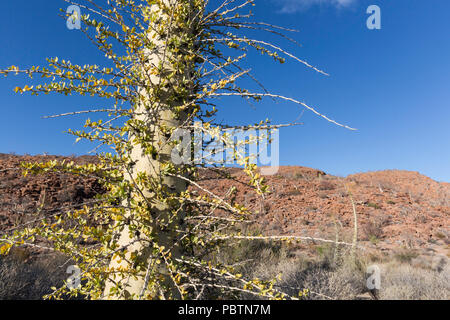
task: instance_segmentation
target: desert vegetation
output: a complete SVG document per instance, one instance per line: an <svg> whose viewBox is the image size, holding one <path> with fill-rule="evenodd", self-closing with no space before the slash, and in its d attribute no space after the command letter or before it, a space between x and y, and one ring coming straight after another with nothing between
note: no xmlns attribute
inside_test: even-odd
<svg viewBox="0 0 450 320"><path fill-rule="evenodd" d="M442 269L413 265L411 253L400 252L392 256L381 257L359 253L356 260L352 259L348 250L337 250L333 245L319 246L311 245L308 251L289 244L267 241L246 241L237 246L225 246L210 256L211 260L232 265L245 277L269 280L274 278L278 279L276 287L292 296L298 296L300 291L305 295L301 299L314 300L369 300L373 299L394 300L448 300L450 291L449 264L443 264ZM32 259L30 252L22 250L13 252L0 260L0 300L14 299L37 300L52 292L52 287L61 286L67 279L66 267L70 262L63 256L52 254L38 254ZM366 266L375 263L380 266L382 273L382 285L375 297L366 287ZM253 299L256 297L244 292L226 292L216 289L204 289L197 299ZM83 295L69 299L84 299Z"/></svg>
<svg viewBox="0 0 450 320"><path fill-rule="evenodd" d="M378 183L362 182L353 190L358 210L360 228L356 259L351 259L351 246L337 245L333 242L351 243L353 237L352 208L341 179L327 175L320 178L312 168L281 168L279 175L267 180L271 191L262 205L256 193L244 189L237 195L235 201L241 201L249 207L263 210L254 217L254 221L239 226L244 234L255 236L262 234L303 236L306 240L289 244L283 241L261 240L242 240L239 244L225 243L209 254L207 260L234 267L235 272L246 278L277 279L276 286L290 295L298 295L301 290L309 289L308 294L301 299L374 299L366 286L366 267L375 264L381 268L381 288L375 297L381 299L449 299L449 273L448 256L445 251L449 240L444 227L448 210L444 207L433 215L428 214L435 203L443 201L433 197L433 187L429 187L430 193L417 212L406 193L404 197L397 195L396 203L380 211L365 204L373 202L379 192ZM77 207L95 200L94 194L105 192L94 179L55 173L23 177L19 169L0 172L2 184L0 189L3 201L0 213L3 231L33 220L38 209L40 218L60 211L65 208ZM52 292L52 287L62 286L69 276L66 269L72 262L69 257L44 250L25 248L12 249L10 255L1 258L0 275L1 288L0 299L39 299ZM21 162L35 160L43 161L53 159L49 156L32 157L28 156L1 155L0 171L10 168L20 169ZM211 288L201 291L200 299L212 299L226 295L231 299L256 298L246 292L224 292ZM205 179L202 183L215 185L217 194L227 189L228 180L223 177L219 179ZM395 199L395 193L406 187L401 184L391 183L391 189L384 188L384 199ZM96 161L95 157L73 158L73 161L82 163ZM337 209L341 204L343 208L334 215L325 213L332 208ZM411 228L425 230L419 233L400 232ZM314 237L328 239L329 243L314 242ZM383 179L385 172L379 172L374 179ZM316 197L319 192L326 192L327 198ZM403 218L405 210L411 213L407 220ZM406 173L389 172L389 177ZM283 217L278 214L283 211L291 213ZM235 177L245 175L236 170ZM82 299L86 298L80 295L71 299ZM414 185L420 188L419 179ZM389 202L378 199L379 203ZM437 183L435 189L441 189ZM434 236L429 239L429 232ZM424 176L419 178L428 181Z"/></svg>
<svg viewBox="0 0 450 320"><path fill-rule="evenodd" d="M293 43L297 42L281 33L291 30L261 22L248 21L254 1L225 1L211 10L205 0L109 1L89 1L73 4L71 14L66 15L67 25L76 24L106 58L109 66L79 65L57 57L47 59L49 66L22 68L14 65L0 71L6 77L12 75L39 76L50 81L15 88L15 93L37 95L51 93L89 95L104 99L111 106L55 115L49 118L78 115L101 114L107 118L95 121L88 118L83 126L88 130L68 130L77 141L84 140L97 143L95 150L109 145L114 152L100 152L95 163L82 164L56 159L46 162L22 163L23 175L55 173L95 178L105 192L96 194L94 202L81 204L63 212L57 211L46 217L21 221L2 235L0 252L7 255L12 249L27 247L59 252L71 259L81 271L79 285L69 288L65 286L55 287L48 297L57 298L80 295L95 299L176 299L197 297L206 289L219 289L232 292L241 291L269 298L285 298L286 294L272 285L275 280L248 279L236 274L232 266L204 259L223 242L265 239L273 237L265 235L248 236L235 229L235 225L249 219L252 212L235 200L236 186L231 186L221 197L199 183L199 168L213 171L231 161L244 169L247 179L243 184L251 188L263 199L268 188L254 158L257 154L247 154L245 148L265 144L269 145L279 129L297 123L275 124L265 121L245 126L216 123L215 117L220 99L238 97L256 102L266 98L288 101L307 109L337 126L352 129L329 118L301 101L267 91L244 64L249 50L268 56L278 63L286 63L286 57L321 74L325 72L270 42L247 37L245 31L259 31L273 34ZM238 86L242 77L252 80L264 91L254 91ZM39 195L37 212L42 212L48 197L45 191ZM75 194L79 200L85 191L83 187L76 187ZM226 159L214 157L225 152ZM80 15L80 7L90 13Z"/></svg>
<svg viewBox="0 0 450 320"><path fill-rule="evenodd" d="M278 63L294 62L325 77L327 73L271 42L249 36L255 32L275 36L294 45L299 44L286 34L295 30L250 20L253 0L225 0L212 10L206 0L101 1L87 0L71 4L82 8L90 14L63 17L81 23L81 30L105 57L105 65L79 65L57 57L47 59L48 66L23 67L14 65L0 70L0 75L39 77L41 82L14 88L16 93L94 96L108 105L81 111L57 114L49 117L86 116L83 130L69 129L76 142L83 140L95 143L96 155L92 157L28 156L2 155L0 171L0 223L0 297L4 299L212 299L220 298L249 299L448 299L448 185L427 181L427 189L417 190L411 181L423 181L426 177L395 173L397 181L389 181L389 173L363 174L334 178L319 170L297 167L257 166L256 159L263 151L246 152L256 146L275 144L279 130L299 123L274 123L264 120L243 126L219 121L214 117L227 100L238 98L255 104L265 99L281 100L307 110L343 130L356 129L331 119L298 99L270 92L252 75L247 56L249 52L256 52ZM375 290L367 288L367 268L375 262L384 272L383 286ZM67 280L67 266L75 266L79 272L76 286ZM90 120L90 114L102 115L102 120Z"/></svg>

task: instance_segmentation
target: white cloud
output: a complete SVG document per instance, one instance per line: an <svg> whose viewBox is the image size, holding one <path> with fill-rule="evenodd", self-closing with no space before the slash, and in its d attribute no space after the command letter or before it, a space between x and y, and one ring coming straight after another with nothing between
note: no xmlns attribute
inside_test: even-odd
<svg viewBox="0 0 450 320"><path fill-rule="evenodd" d="M276 3L281 4L280 12L285 13L293 13L298 11L307 9L311 6L321 4L328 5L332 5L338 7L345 7L350 5L357 0L275 0Z"/></svg>

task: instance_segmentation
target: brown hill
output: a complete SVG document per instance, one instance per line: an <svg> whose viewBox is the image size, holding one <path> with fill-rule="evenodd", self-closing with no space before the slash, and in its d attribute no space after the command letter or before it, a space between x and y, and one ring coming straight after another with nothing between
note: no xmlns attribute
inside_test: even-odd
<svg viewBox="0 0 450 320"><path fill-rule="evenodd" d="M281 168L276 175L265 177L271 191L263 199L258 196L248 187L242 187L234 200L242 203L256 212L255 219L259 225L266 233L274 235L294 235L334 239L337 227L343 240L350 241L353 228L353 211L349 191L356 205L359 228L358 235L361 244L367 247L384 250L394 250L405 247L425 250L445 256L449 254L449 244L450 184L437 182L416 172L392 170L356 174L343 178L328 175L323 171L302 167L290 166ZM84 178L63 174L52 174L22 177L19 165L21 161L47 161L55 159L70 159L77 163L94 162L96 157L24 156L0 154L0 231L7 231L40 209L40 214L50 214L63 208L75 207L85 201L92 201L96 194L103 190L94 178ZM202 172L202 184L219 195L225 195L234 182L214 174ZM247 177L238 169L226 169L238 180L244 181Z"/></svg>

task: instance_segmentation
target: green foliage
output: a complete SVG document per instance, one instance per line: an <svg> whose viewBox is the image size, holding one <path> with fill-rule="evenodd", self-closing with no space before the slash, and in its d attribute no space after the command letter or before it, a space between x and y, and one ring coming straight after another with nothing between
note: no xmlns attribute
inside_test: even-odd
<svg viewBox="0 0 450 320"><path fill-rule="evenodd" d="M378 204L369 202L368 204L367 202L367 206L372 208L379 209L381 208L379 204L378 206Z"/></svg>

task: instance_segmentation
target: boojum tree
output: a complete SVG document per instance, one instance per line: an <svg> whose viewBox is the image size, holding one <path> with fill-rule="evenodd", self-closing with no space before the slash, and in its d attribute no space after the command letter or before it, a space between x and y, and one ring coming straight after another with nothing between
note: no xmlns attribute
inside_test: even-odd
<svg viewBox="0 0 450 320"><path fill-rule="evenodd" d="M24 174L41 174L53 171L96 177L107 191L83 206L45 215L7 232L0 239L0 250L5 255L14 247L34 247L61 252L69 257L80 269L81 287L63 286L54 290L47 298L60 298L81 295L93 299L202 299L213 289L231 295L245 293L276 299L289 297L276 285L276 280L246 279L232 267L210 258L215 249L247 239L306 240L301 237L273 237L269 235L246 235L238 226L250 219L253 212L231 200L236 191L234 186L221 196L201 185L199 171L202 167L228 178L226 171L216 170L225 162L213 156L225 151L248 175L248 184L263 198L268 189L255 162L257 155L245 153L246 145L270 141L270 132L291 124L271 124L268 120L243 127L215 123L219 98L237 97L256 102L266 98L287 100L311 111L334 124L351 129L328 118L301 101L268 92L244 66L248 51L255 50L281 63L290 58L320 73L325 73L271 42L246 37L246 31L268 32L294 42L282 32L294 31L266 23L253 21L246 7L253 5L254 0L225 0L212 10L207 0L86 0L81 3L65 1L81 8L82 31L104 54L109 66L79 65L56 58L48 59L48 66L24 69L14 66L0 71L2 75L24 74L30 77L40 76L50 82L16 88L16 92L35 95L52 93L88 95L103 98L111 106L56 115L52 117L97 114L105 114L106 120L85 120L85 130L69 130L76 138L98 143L97 148L110 147L113 151L97 153L98 162L84 165L63 161L53 161L42 163L23 163ZM252 79L261 88L262 92L253 92L238 85L242 77ZM232 132L246 130L257 134L235 141ZM181 153L188 155L188 161L178 161ZM211 149L211 143L221 146Z"/></svg>

